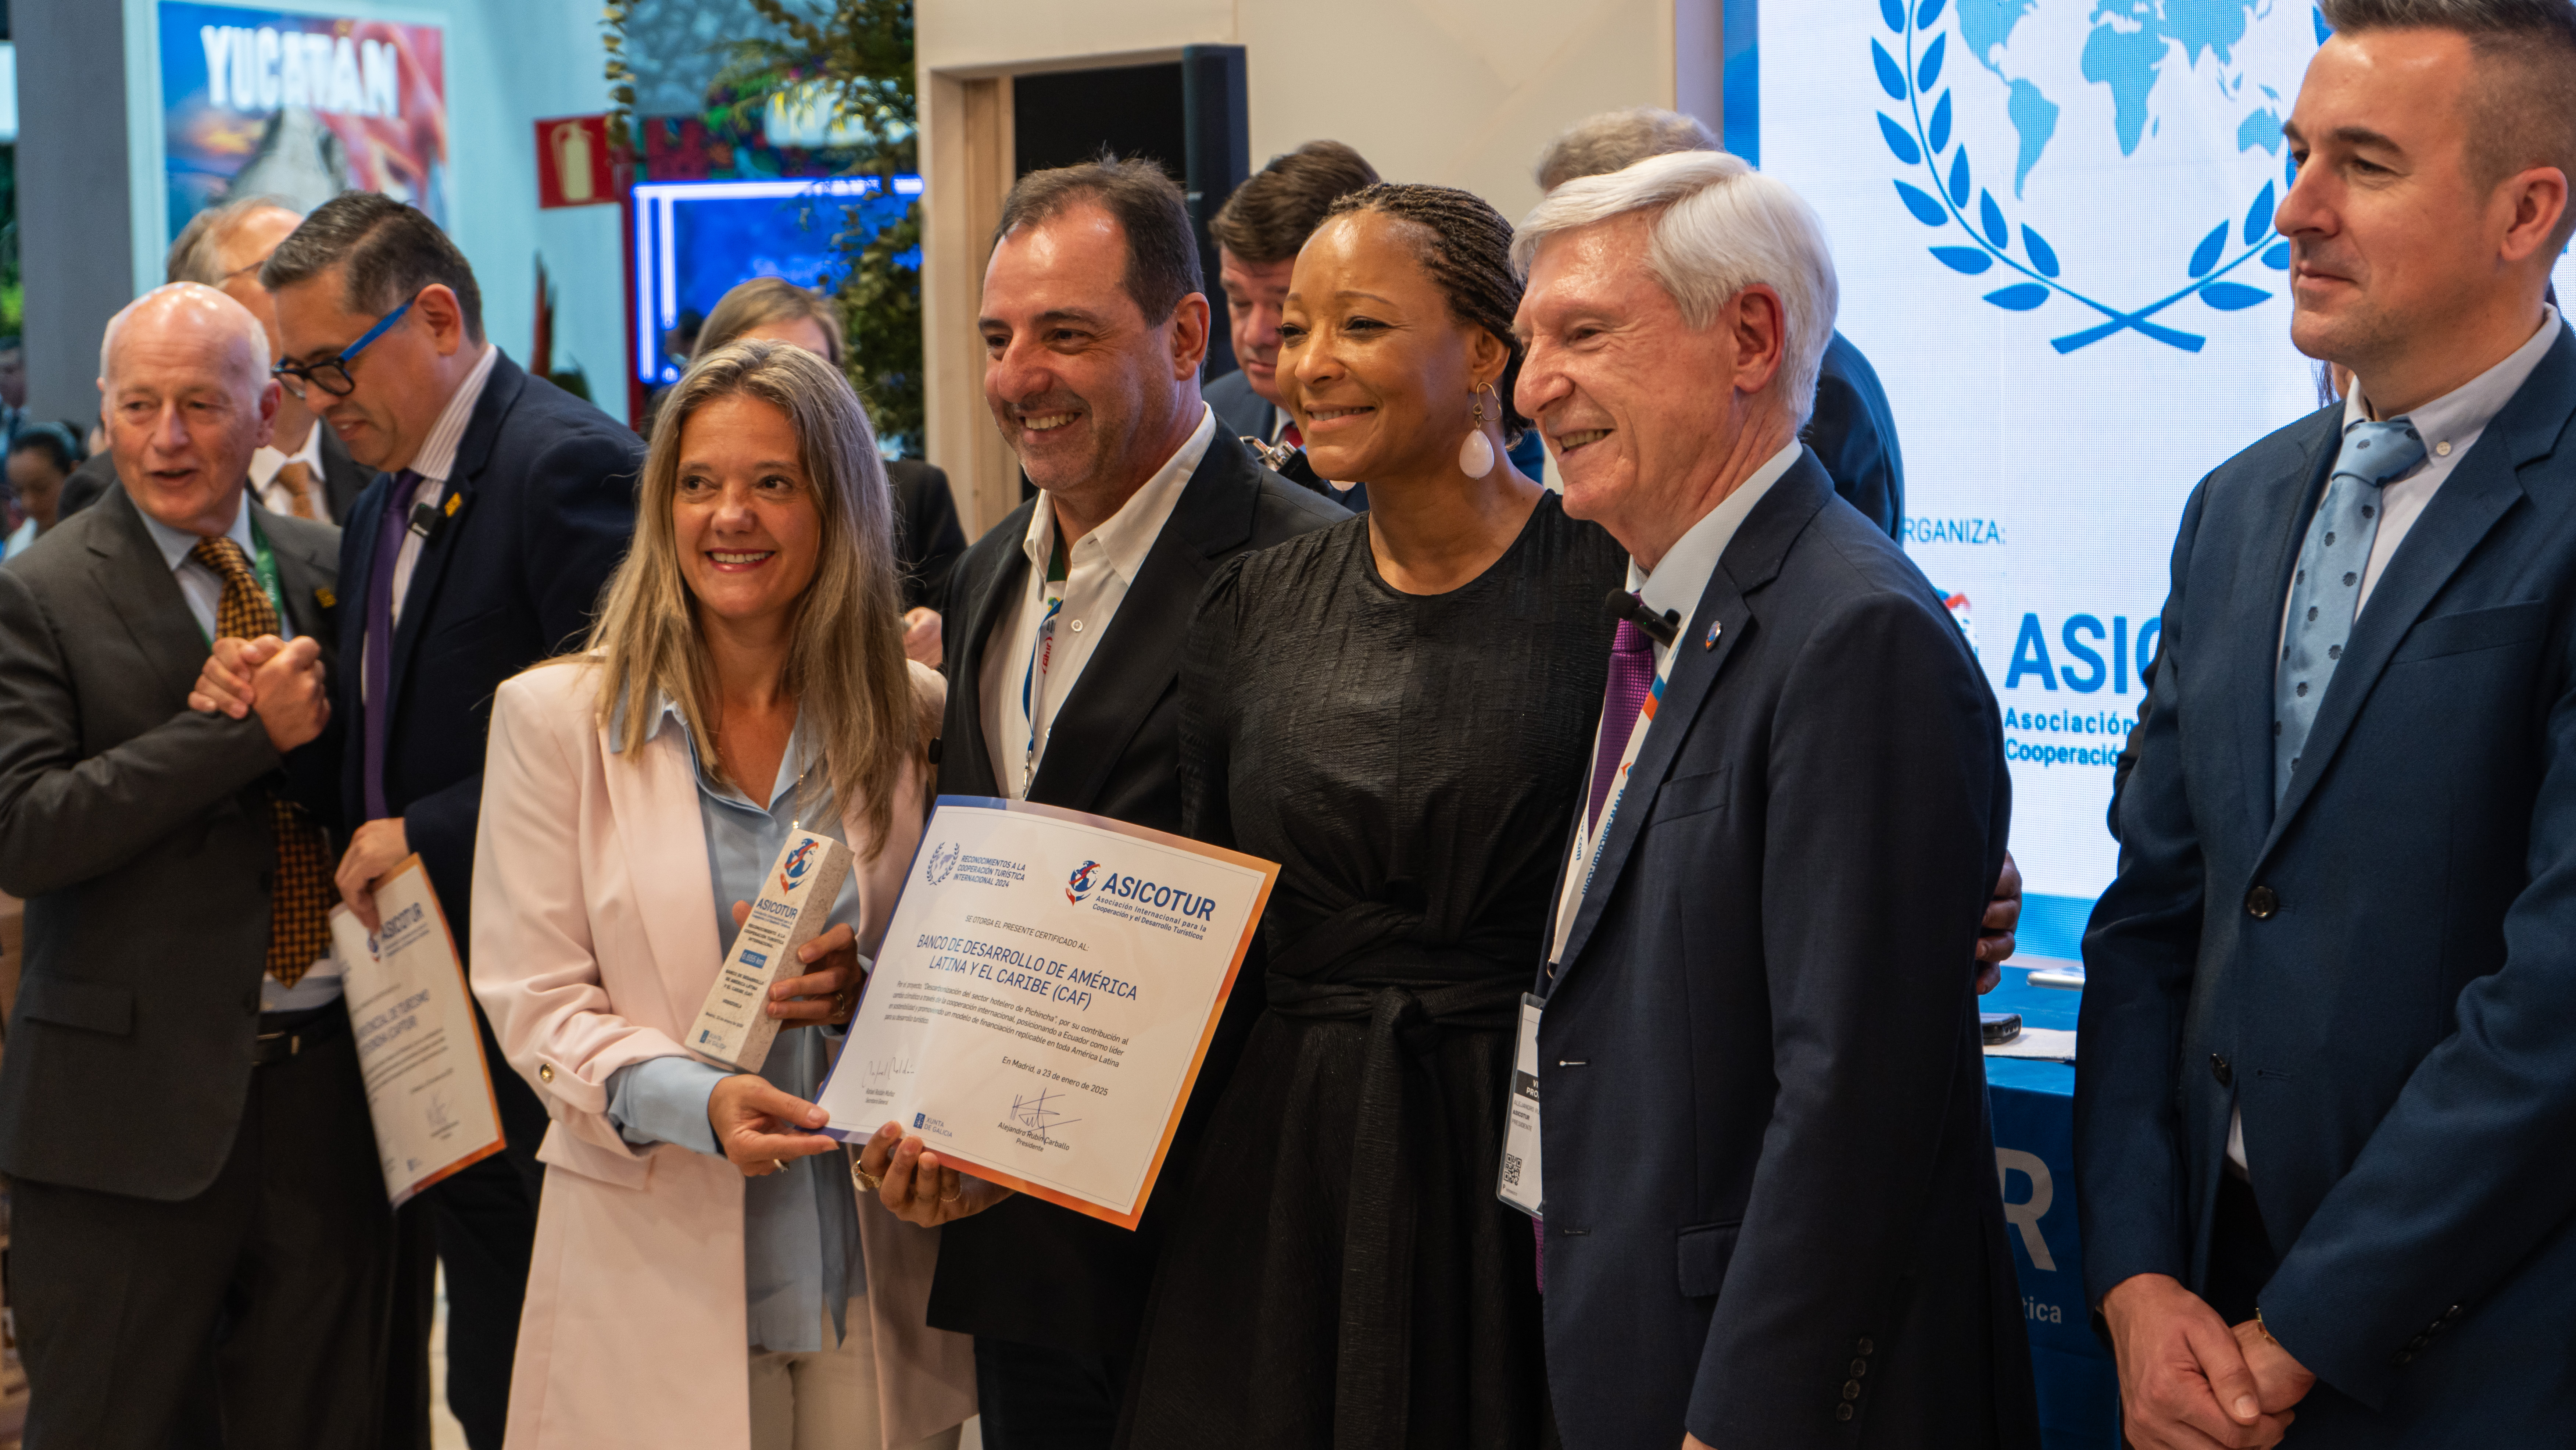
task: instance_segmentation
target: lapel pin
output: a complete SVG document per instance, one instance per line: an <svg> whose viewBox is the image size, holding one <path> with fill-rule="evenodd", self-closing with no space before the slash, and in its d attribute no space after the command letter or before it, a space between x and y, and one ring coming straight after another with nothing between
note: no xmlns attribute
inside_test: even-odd
<svg viewBox="0 0 2576 1450"><path fill-rule="evenodd" d="M1719 640L1722 628L1722 621L1713 619L1705 636L1703 646L1704 650L1713 650Z"/></svg>
<svg viewBox="0 0 2576 1450"><path fill-rule="evenodd" d="M458 512L462 502L462 494L451 492L446 500L444 512L447 516L452 517Z"/></svg>
<svg viewBox="0 0 2576 1450"><path fill-rule="evenodd" d="M317 603L322 609L330 609L336 607L336 594L332 589L324 587L315 587L314 596Z"/></svg>

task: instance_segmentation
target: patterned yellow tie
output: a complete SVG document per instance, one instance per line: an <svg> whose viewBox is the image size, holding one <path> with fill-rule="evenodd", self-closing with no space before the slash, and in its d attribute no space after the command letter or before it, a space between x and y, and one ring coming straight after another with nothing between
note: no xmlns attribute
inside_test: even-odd
<svg viewBox="0 0 2576 1450"><path fill-rule="evenodd" d="M319 517L312 495L312 476L310 466L299 460L292 460L283 464L276 475L278 483L287 490L291 513L299 519L314 520Z"/></svg>
<svg viewBox="0 0 2576 1450"><path fill-rule="evenodd" d="M267 971L283 985L291 988L332 946L327 916L333 890L329 854L322 829L293 801L272 791L270 802L277 853ZM279 632L278 614L243 550L229 538L207 537L195 544L190 556L224 580L217 612L217 635L248 640Z"/></svg>

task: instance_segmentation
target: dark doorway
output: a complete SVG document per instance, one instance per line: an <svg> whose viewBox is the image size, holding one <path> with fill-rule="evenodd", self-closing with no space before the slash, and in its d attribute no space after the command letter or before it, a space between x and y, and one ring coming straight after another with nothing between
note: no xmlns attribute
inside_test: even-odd
<svg viewBox="0 0 2576 1450"><path fill-rule="evenodd" d="M1234 369L1214 247L1205 222L1248 174L1248 141L1241 46L1193 46L1177 62L1026 74L1013 78L1013 132L1017 174L1096 158L1104 148L1118 155L1151 158L1184 187L1198 236L1212 328L1204 376L1214 378Z"/></svg>

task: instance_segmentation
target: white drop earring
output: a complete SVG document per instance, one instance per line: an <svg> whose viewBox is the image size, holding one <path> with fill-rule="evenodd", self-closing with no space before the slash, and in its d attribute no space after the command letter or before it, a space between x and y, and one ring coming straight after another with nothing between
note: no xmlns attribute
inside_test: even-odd
<svg viewBox="0 0 2576 1450"><path fill-rule="evenodd" d="M1485 416L1480 388L1476 394L1471 428L1461 443L1458 454L1458 463L1461 471L1471 478L1481 479L1491 472L1495 463L1495 451L1483 428Z"/></svg>

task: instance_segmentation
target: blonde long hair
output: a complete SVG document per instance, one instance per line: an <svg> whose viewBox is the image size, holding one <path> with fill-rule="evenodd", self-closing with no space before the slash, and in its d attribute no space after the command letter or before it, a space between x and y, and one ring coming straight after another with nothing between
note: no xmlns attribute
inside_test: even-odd
<svg viewBox="0 0 2576 1450"><path fill-rule="evenodd" d="M655 723L657 694L676 700L695 739L709 742L715 675L680 566L674 516L682 436L690 418L709 401L739 395L780 408L792 425L821 519L818 571L795 607L784 687L798 702L807 739L819 742L835 803L844 814L862 814L868 838L861 855L872 860L885 846L894 785L905 764L924 749L902 639L889 488L864 410L846 382L823 360L793 345L753 339L703 354L665 400L655 424L642 477L635 542L611 581L585 650L600 666L598 706L601 722L618 726L622 752L637 758Z"/></svg>

